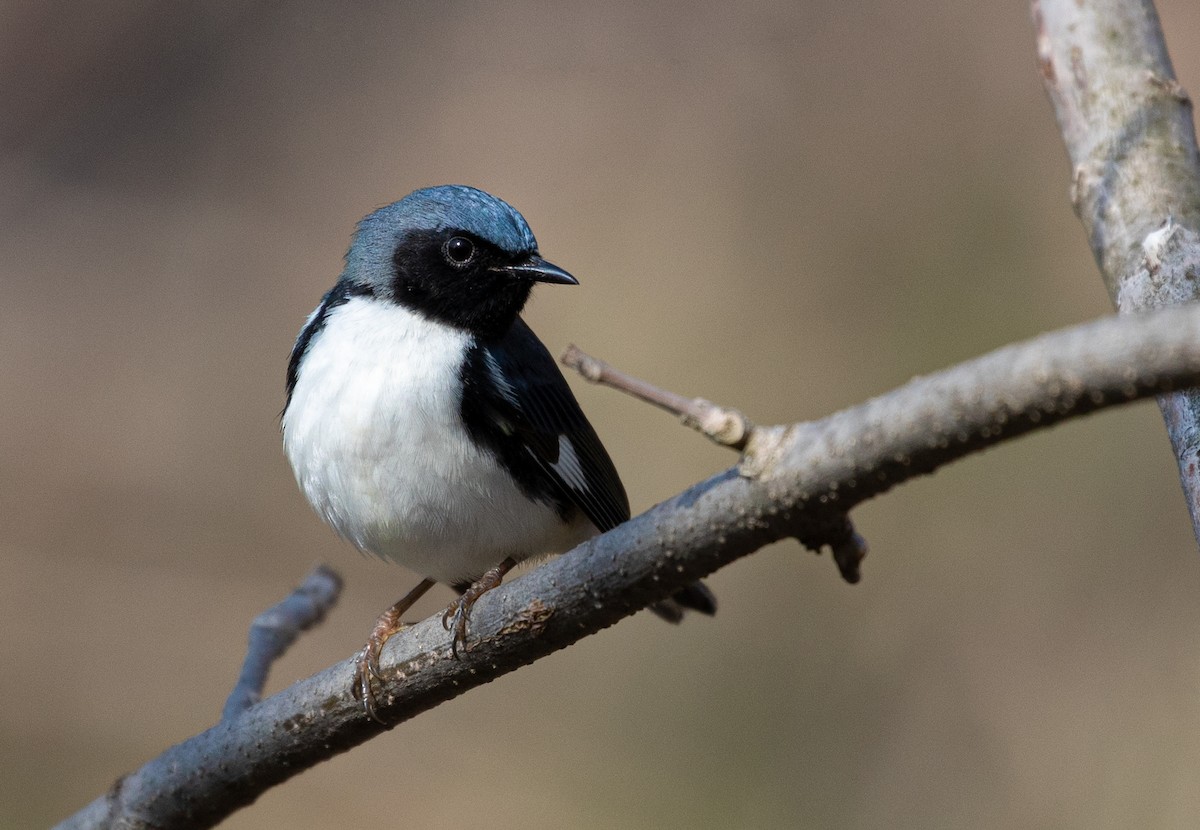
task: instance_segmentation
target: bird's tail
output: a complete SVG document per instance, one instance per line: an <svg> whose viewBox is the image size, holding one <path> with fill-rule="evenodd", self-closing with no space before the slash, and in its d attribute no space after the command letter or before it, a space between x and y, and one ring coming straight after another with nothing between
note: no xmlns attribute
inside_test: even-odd
<svg viewBox="0 0 1200 830"><path fill-rule="evenodd" d="M672 623L679 623L687 610L693 610L711 616L715 614L717 609L717 602L715 597L706 585L702 581L698 581L681 589L669 598L655 603L650 606L650 610L663 619Z"/></svg>

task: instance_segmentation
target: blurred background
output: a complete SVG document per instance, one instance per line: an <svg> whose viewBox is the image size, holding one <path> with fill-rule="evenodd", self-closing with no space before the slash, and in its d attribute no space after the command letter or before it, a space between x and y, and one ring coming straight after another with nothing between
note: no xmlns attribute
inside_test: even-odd
<svg viewBox="0 0 1200 830"><path fill-rule="evenodd" d="M240 665L248 623L322 560L347 578L343 603L274 670L273 691L353 653L379 612L414 584L414 574L358 556L310 513L282 457L278 425L287 355L302 321L335 278L356 219L422 185L463 181L497 193L525 213L549 258L582 278L579 289L539 289L526 316L554 352L571 343L672 389L740 407L760 423L815 418L1009 342L1112 311L1068 199L1069 169L1038 72L1027 4L938 2L377 4L140 2L95 4L8 2L0 6L0 828L46 826L85 805L125 772L214 722ZM912 483L854 513L872 548L860 586L842 584L830 560L781 543L712 576L721 614L671 629L646 613L440 708L285 784L225 822L229 829L488 825L530 828L1193 827L1200 808L1200 562L1157 407L1145 402L1026 438ZM641 510L735 461L646 405L572 380ZM1159 8L1182 85L1200 91L1200 4L1165 0ZM439 588L418 609L431 615L451 598Z"/></svg>

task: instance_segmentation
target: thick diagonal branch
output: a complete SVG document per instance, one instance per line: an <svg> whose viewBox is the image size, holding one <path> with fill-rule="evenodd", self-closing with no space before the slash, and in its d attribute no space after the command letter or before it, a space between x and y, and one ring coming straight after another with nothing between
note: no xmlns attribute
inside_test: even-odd
<svg viewBox="0 0 1200 830"><path fill-rule="evenodd" d="M1008 438L1104 407L1200 382L1200 308L1193 307L1102 321L1035 339L911 382L890 393L817 422L755 430L741 464L696 485L613 530L483 596L472 615L472 648L459 661L450 657L450 637L433 617L392 638L384 652L379 714L393 725L602 629L732 561L783 537L828 538L852 506L893 486ZM355 662L350 658L181 743L117 782L109 792L59 827L185 828L211 826L273 785L370 738L386 728L365 717L351 690Z"/></svg>
<svg viewBox="0 0 1200 830"><path fill-rule="evenodd" d="M1200 298L1200 166L1190 98L1175 77L1152 0L1032 0L1042 72L1072 165L1072 199L1113 302L1123 314L1187 302ZM1159 401L1179 465L1181 480L1198 540L1200 536L1200 394L1189 392L1162 397Z"/></svg>

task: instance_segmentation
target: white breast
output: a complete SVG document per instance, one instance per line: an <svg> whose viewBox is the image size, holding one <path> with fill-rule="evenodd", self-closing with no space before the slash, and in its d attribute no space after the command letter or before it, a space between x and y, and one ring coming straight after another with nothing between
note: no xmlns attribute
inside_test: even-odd
<svg viewBox="0 0 1200 830"><path fill-rule="evenodd" d="M369 298L353 298L331 311L304 358L283 422L284 448L302 490L314 508L338 533L361 549L398 562L427 577L448 583L474 579L509 555L519 559L566 550L595 531L585 520L566 527L552 508L529 501L490 454L475 447L461 422L459 370L472 336L428 320L404 308Z"/></svg>

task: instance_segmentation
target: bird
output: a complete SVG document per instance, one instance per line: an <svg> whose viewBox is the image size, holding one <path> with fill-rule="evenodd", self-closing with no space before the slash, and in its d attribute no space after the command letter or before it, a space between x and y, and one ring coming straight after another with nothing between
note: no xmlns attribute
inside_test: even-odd
<svg viewBox="0 0 1200 830"><path fill-rule="evenodd" d="M521 561L562 552L630 518L627 494L613 463L550 353L520 316L535 284L578 285L576 277L540 256L537 241L522 215L505 201L466 185L442 185L418 190L365 216L357 225L340 277L305 321L290 353L281 423L285 453L300 489L317 514L357 550L406 566L424 579L380 616L356 659L353 691L370 717L381 721L371 682L380 678L379 656L386 641L404 627L401 616L436 583L447 585L459 594L442 615L454 658L467 649L467 626L473 604ZM651 607L660 617L678 623L686 608L713 615L717 602L706 585L698 581Z"/></svg>

